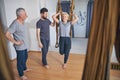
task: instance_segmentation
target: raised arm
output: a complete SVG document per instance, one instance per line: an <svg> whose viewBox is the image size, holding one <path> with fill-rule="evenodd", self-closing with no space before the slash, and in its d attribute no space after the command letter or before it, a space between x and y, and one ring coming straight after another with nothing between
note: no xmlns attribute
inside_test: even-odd
<svg viewBox="0 0 120 80"><path fill-rule="evenodd" d="M55 26L55 22L54 20L51 24L52 28L53 27Z"/></svg>
<svg viewBox="0 0 120 80"><path fill-rule="evenodd" d="M73 14L74 19L71 21L71 23L72 25L76 23L78 20L79 19L77 15Z"/></svg>
<svg viewBox="0 0 120 80"><path fill-rule="evenodd" d="M58 13L52 16L53 20L57 23L59 23L59 20L57 18L58 15L59 17L60 13Z"/></svg>

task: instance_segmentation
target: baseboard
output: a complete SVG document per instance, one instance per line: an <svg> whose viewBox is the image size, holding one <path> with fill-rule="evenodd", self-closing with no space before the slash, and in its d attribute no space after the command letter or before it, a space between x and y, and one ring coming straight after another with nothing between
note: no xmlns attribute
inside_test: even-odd
<svg viewBox="0 0 120 80"><path fill-rule="evenodd" d="M37 51L32 50L28 51L28 53L35 52L40 52L41 54L41 51Z"/></svg>
<svg viewBox="0 0 120 80"><path fill-rule="evenodd" d="M120 70L120 63L111 63L111 69L116 70Z"/></svg>

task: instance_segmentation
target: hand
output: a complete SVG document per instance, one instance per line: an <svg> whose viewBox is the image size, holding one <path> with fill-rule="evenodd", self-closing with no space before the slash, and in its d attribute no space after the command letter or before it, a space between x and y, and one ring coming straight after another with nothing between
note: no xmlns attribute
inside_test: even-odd
<svg viewBox="0 0 120 80"><path fill-rule="evenodd" d="M74 11L73 13L70 14L73 16L75 16L76 15Z"/></svg>
<svg viewBox="0 0 120 80"><path fill-rule="evenodd" d="M61 15L61 14L60 10L56 15L58 16Z"/></svg>
<svg viewBox="0 0 120 80"><path fill-rule="evenodd" d="M16 41L15 44L19 46L23 44L23 41Z"/></svg>
<svg viewBox="0 0 120 80"><path fill-rule="evenodd" d="M60 11L60 15L62 15L62 13L64 12Z"/></svg>
<svg viewBox="0 0 120 80"><path fill-rule="evenodd" d="M39 48L43 48L43 46L41 42L39 44Z"/></svg>

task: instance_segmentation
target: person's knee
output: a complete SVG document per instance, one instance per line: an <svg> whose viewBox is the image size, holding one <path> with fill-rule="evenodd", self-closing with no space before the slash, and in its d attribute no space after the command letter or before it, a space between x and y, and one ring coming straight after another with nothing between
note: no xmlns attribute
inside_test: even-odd
<svg viewBox="0 0 120 80"><path fill-rule="evenodd" d="M61 55L64 54L64 50L62 49L60 49L59 52Z"/></svg>

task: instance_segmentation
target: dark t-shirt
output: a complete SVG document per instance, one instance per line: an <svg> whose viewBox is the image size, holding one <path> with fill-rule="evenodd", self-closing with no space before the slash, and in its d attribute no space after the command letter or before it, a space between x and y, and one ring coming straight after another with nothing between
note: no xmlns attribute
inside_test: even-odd
<svg viewBox="0 0 120 80"><path fill-rule="evenodd" d="M49 40L50 38L50 29L49 31L50 28L49 27L51 23L52 22L48 19L46 19L44 20L41 19L37 22L36 27L36 28L40 28L40 37L41 39L45 39Z"/></svg>

